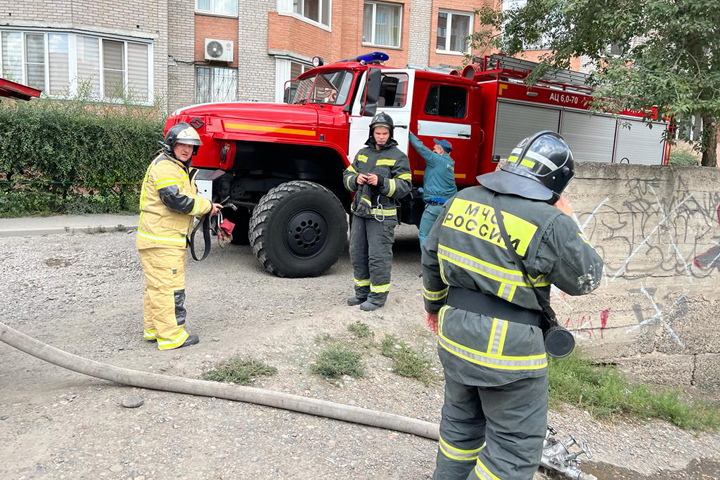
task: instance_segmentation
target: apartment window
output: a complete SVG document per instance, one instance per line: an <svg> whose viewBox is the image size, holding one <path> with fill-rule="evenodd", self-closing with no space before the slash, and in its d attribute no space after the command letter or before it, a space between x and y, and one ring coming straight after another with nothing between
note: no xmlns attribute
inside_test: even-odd
<svg viewBox="0 0 720 480"><path fill-rule="evenodd" d="M363 25L363 43L377 46L400 47L402 9L401 5L388 4L376 2L365 2L364 6Z"/></svg>
<svg viewBox="0 0 720 480"><path fill-rule="evenodd" d="M2 32L0 48L2 49L2 76L12 81L24 83L23 70L22 35L20 32Z"/></svg>
<svg viewBox="0 0 720 480"><path fill-rule="evenodd" d="M436 116L456 118L465 118L467 109L467 92L466 88L447 85L433 85L429 90L424 110L426 114Z"/></svg>
<svg viewBox="0 0 720 480"><path fill-rule="evenodd" d="M77 36L76 40L77 58L77 74L78 92L81 96L95 98L99 98L101 94L100 81L100 63L99 48L100 39L92 37Z"/></svg>
<svg viewBox="0 0 720 480"><path fill-rule="evenodd" d="M125 62L124 57L124 43L117 41L103 40L103 69L104 81L103 86L105 99L111 99L122 98L124 93Z"/></svg>
<svg viewBox="0 0 720 480"><path fill-rule="evenodd" d="M70 69L68 35L66 34L48 34L48 56L49 64L48 68L49 72L48 76L49 80L48 91L49 95L64 95L68 93L70 82L69 67Z"/></svg>
<svg viewBox="0 0 720 480"><path fill-rule="evenodd" d="M25 67L26 71L25 81L28 86L45 91L45 51L44 34L31 34L27 33L25 40Z"/></svg>
<svg viewBox="0 0 720 480"><path fill-rule="evenodd" d="M127 43L127 80L127 95L131 100L138 99L145 101L149 98L149 68L148 70L149 54L148 49L146 45L131 43Z"/></svg>
<svg viewBox="0 0 720 480"><path fill-rule="evenodd" d="M199 103L222 102L237 101L237 69L221 67L197 67L196 72L196 101Z"/></svg>
<svg viewBox="0 0 720 480"><path fill-rule="evenodd" d="M197 12L231 16L237 16L238 0L196 0L195 8Z"/></svg>
<svg viewBox="0 0 720 480"><path fill-rule="evenodd" d="M472 14L440 11L438 16L437 35L437 51L441 53L446 53L463 54L469 52L469 42L468 37L472 32L472 22L473 18Z"/></svg>
<svg viewBox="0 0 720 480"><path fill-rule="evenodd" d="M293 13L294 13L314 22L316 22L329 27L331 20L331 8L332 0L293 0Z"/></svg>
<svg viewBox="0 0 720 480"><path fill-rule="evenodd" d="M145 104L152 102L152 91L151 44L66 33L39 32L0 31L0 76L40 89L46 95L55 96L78 95L92 99L116 100L122 98L131 100L136 103Z"/></svg>

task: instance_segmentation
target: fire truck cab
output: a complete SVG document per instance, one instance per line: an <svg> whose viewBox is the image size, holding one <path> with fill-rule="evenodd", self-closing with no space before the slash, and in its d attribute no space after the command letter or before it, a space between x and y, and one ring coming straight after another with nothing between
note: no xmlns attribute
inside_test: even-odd
<svg viewBox="0 0 720 480"><path fill-rule="evenodd" d="M371 117L382 110L392 117L395 124L394 136L401 150L409 153L414 189L401 203L401 222L418 224L424 207L418 189L423 186L424 160L409 145L410 130L431 148L433 138L446 138L452 143L456 182L460 188L476 184L475 176L494 170L521 139L542 129L563 133L579 161L663 164L668 154L663 135L665 124L657 122L661 128L648 129L642 121L643 113L625 112L621 115L589 114L590 89L583 84L581 73L562 71L529 87L522 82L536 64L497 55L486 57L483 66L467 66L463 72L443 73L413 69L391 68L381 64L388 56L379 52L310 69L298 77L287 90L286 104L262 103L217 103L190 106L176 111L167 119L166 130L179 122L187 122L199 132L203 144L193 162L200 191L215 202L232 203L240 207L232 220L236 221L235 242L249 242L257 258L266 270L279 276L298 277L321 275L336 262L347 241L347 215L351 198L342 183L342 173L368 138Z"/></svg>

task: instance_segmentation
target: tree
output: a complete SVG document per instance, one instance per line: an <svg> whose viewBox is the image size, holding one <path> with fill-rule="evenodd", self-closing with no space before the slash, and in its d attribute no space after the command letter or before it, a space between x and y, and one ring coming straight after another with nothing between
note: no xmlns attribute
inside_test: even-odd
<svg viewBox="0 0 720 480"><path fill-rule="evenodd" d="M696 147L702 152L702 166L717 166L717 142L720 114L720 0L530 0L509 2L521 6L504 10L487 6L476 11L481 23L488 28L471 35L471 41L475 49L493 47L510 56L523 52L525 46L541 44L550 51L542 59L540 68L527 80L532 83L550 68L569 68L571 58L582 56L594 69L588 81L596 88L594 107L616 111L627 109L643 111L650 105L657 107L661 114L674 117L683 126L690 126L692 115L703 118L703 134Z"/></svg>

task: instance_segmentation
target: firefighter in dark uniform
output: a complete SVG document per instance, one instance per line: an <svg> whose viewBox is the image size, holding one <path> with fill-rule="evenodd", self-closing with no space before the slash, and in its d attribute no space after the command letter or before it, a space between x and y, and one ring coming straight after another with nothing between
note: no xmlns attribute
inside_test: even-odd
<svg viewBox="0 0 720 480"><path fill-rule="evenodd" d="M358 152L353 162L344 172L344 185L348 191L356 193L351 207L352 221L350 236L350 254L354 272L355 296L347 300L350 306L360 305L361 310L372 311L382 307L385 303L390 289L392 250L394 239L394 230L398 223L397 200L403 198L411 190L411 176L408 156L397 148L397 143L393 138L394 123L391 117L385 113L380 113L374 116L370 124L370 135L365 147Z"/></svg>
<svg viewBox="0 0 720 480"><path fill-rule="evenodd" d="M562 137L555 132L541 132L520 142L499 171L477 177L482 186L467 188L446 204L424 245L422 258L426 322L439 336L439 355L444 368L446 384L435 479L530 480L539 465L546 429L548 393L547 360L538 298L509 252L498 227L493 205L498 205L511 245L521 258L530 280L543 298L549 298L551 284L571 295L589 294L598 286L603 268L603 261L584 237L571 217L572 209L561 194L575 172L572 152Z"/></svg>
<svg viewBox="0 0 720 480"><path fill-rule="evenodd" d="M198 193L190 166L193 157L202 143L197 131L186 123L179 123L168 130L161 153L151 162L143 181L140 199L140 217L136 241L146 282L144 293L144 340L156 342L159 350L170 350L199 343L199 336L188 334L185 328L186 312L185 305L185 271L187 236L195 218L206 214L217 215L222 206L201 197Z"/></svg>

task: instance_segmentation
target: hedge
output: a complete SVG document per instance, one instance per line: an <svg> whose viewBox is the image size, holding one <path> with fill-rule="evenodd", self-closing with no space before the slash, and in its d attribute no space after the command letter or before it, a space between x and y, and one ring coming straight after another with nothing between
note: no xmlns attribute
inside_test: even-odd
<svg viewBox="0 0 720 480"><path fill-rule="evenodd" d="M163 122L154 109L129 105L94 104L80 99L60 101L41 99L28 102L0 102L0 213L0 217L70 213L109 213L137 211L138 190L146 168L158 148L158 142L162 137Z"/></svg>

